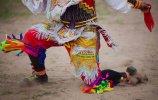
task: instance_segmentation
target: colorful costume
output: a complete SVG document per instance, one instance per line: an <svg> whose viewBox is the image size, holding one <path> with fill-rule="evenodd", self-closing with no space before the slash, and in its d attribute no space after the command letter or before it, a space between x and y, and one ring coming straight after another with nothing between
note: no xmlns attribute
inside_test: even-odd
<svg viewBox="0 0 158 100"><path fill-rule="evenodd" d="M9 49L5 46L1 49L7 52L7 51L18 50L22 50L28 54L32 63L32 65L36 75L39 76L46 75L46 72L44 62L46 55L45 53L47 49L53 46L65 46L69 54L71 59L71 64L75 67L76 76L84 78L83 81L88 84L92 83L100 76L99 59L100 37L101 33L110 48L111 47L117 46L111 39L108 32L101 28L96 22L97 18L96 15L95 4L95 0L22 0L23 2L28 8L31 12L35 14L44 13L49 20L49 23L46 22L32 26L25 34L23 39L16 39L13 35L13 39L8 36L6 43L7 44L15 43L16 46L19 45L19 40L22 45L20 48ZM137 0L105 0L108 4L114 8L123 12L128 12L132 8L138 8L141 6L141 2ZM51 20L55 18L59 18L55 20ZM18 42L11 41L13 40L18 41Z"/></svg>
<svg viewBox="0 0 158 100"><path fill-rule="evenodd" d="M96 78L98 79L96 80L92 83L90 84L88 88L83 88L83 87L81 88L84 94L85 93L102 93L106 91L110 91L113 90L113 87L120 83L122 81L126 81L126 82L128 81L129 73L127 72L118 72L113 70L107 69L106 70L102 70L101 73L100 77ZM81 78L84 79L84 77Z"/></svg>

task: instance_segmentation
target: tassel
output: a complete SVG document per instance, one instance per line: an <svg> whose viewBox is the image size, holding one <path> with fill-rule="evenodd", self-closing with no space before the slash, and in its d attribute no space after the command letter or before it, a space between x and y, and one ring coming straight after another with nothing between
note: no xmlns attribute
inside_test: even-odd
<svg viewBox="0 0 158 100"><path fill-rule="evenodd" d="M151 6L152 5L148 4L150 7L149 12L144 12L144 20L146 25L150 32L152 32L152 30L154 27L155 23L151 13Z"/></svg>
<svg viewBox="0 0 158 100"><path fill-rule="evenodd" d="M6 34L6 39L11 39L11 37Z"/></svg>
<svg viewBox="0 0 158 100"><path fill-rule="evenodd" d="M16 39L16 37L13 33L12 35L13 39Z"/></svg>
<svg viewBox="0 0 158 100"><path fill-rule="evenodd" d="M19 57L23 52L24 51L21 51L15 56Z"/></svg>
<svg viewBox="0 0 158 100"><path fill-rule="evenodd" d="M44 61L46 57L46 51L43 47L39 46L38 49L38 54L39 52L38 56L38 60L39 64L44 64Z"/></svg>
<svg viewBox="0 0 158 100"><path fill-rule="evenodd" d="M21 33L20 36L20 40L24 39L23 38L23 33Z"/></svg>

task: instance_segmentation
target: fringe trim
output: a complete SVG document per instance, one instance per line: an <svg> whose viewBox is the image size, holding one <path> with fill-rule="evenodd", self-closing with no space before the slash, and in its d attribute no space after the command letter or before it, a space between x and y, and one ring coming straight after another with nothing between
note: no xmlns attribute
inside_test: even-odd
<svg viewBox="0 0 158 100"><path fill-rule="evenodd" d="M92 21L87 23L86 24L85 26L80 28L74 29L70 29L65 26L60 22L58 22L54 21L54 22L46 24L38 24L31 27L31 29L37 30L36 34L36 38L39 39L48 39L50 36L50 39L55 41L60 44L63 44L70 41L75 40L80 37L86 26L93 25L96 23ZM60 37L61 32L60 34L61 31L65 31L61 34L65 34L61 36ZM70 36L71 35L73 36Z"/></svg>
<svg viewBox="0 0 158 100"><path fill-rule="evenodd" d="M79 70L74 66L75 69L74 69L76 73L75 74L76 77L80 77L82 76L80 75L85 76L84 82L89 85L97 79L98 75L98 71L97 67L93 68L91 72L90 73L86 66L83 66L82 69ZM97 65L96 64L96 66L97 66Z"/></svg>

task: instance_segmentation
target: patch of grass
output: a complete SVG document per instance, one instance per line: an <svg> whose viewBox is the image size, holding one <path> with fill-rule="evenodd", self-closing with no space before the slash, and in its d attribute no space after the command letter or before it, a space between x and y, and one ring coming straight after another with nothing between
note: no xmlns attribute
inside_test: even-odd
<svg viewBox="0 0 158 100"><path fill-rule="evenodd" d="M100 15L105 16L113 15L113 9L111 9L108 5L107 7L106 2L105 4L103 0L96 0L96 5L97 15L100 16Z"/></svg>
<svg viewBox="0 0 158 100"><path fill-rule="evenodd" d="M158 7L158 0L152 0L152 5L156 5L154 6Z"/></svg>
<svg viewBox="0 0 158 100"><path fill-rule="evenodd" d="M4 91L0 94L1 96L13 94L13 92L12 92L8 90L9 91Z"/></svg>
<svg viewBox="0 0 158 100"><path fill-rule="evenodd" d="M50 91L44 91L46 92L39 93L32 96L32 99L35 100L39 100L40 97L45 96L52 94Z"/></svg>
<svg viewBox="0 0 158 100"><path fill-rule="evenodd" d="M30 15L29 11L24 6L21 1L22 0L0 0L0 20L8 20L15 17L23 16Z"/></svg>
<svg viewBox="0 0 158 100"><path fill-rule="evenodd" d="M0 64L3 64L3 61L0 60Z"/></svg>
<svg viewBox="0 0 158 100"><path fill-rule="evenodd" d="M103 0L96 0L96 4L97 16L99 20L100 23L104 23L113 24L113 23L120 24L124 24L124 23L122 19L118 18L118 16L120 12L119 12L115 10L104 2Z"/></svg>
<svg viewBox="0 0 158 100"><path fill-rule="evenodd" d="M120 24L124 24L125 23L123 19L117 19L113 21L115 22L113 23Z"/></svg>

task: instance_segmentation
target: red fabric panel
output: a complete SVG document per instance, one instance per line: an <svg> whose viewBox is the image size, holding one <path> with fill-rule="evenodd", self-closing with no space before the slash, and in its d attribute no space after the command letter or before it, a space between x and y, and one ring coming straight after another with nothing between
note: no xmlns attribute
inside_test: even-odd
<svg viewBox="0 0 158 100"><path fill-rule="evenodd" d="M32 29L30 30L24 35L24 39L23 39L25 43L35 48L39 48L37 47L41 46L46 49L47 49L53 46L63 46L54 41L50 40L47 41L46 39L40 39L36 38L37 32L37 30L34 30Z"/></svg>

